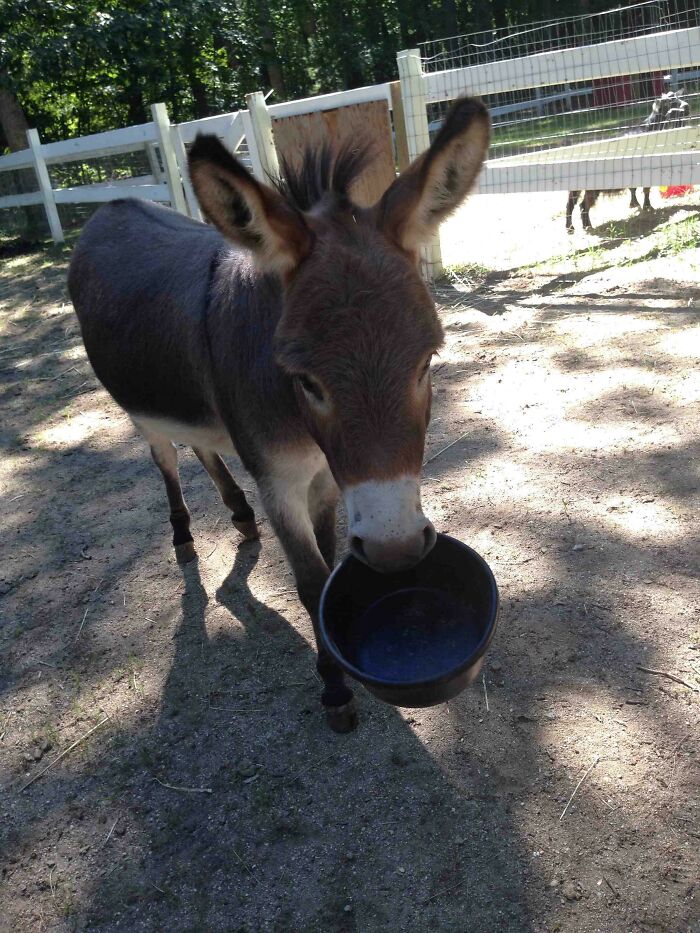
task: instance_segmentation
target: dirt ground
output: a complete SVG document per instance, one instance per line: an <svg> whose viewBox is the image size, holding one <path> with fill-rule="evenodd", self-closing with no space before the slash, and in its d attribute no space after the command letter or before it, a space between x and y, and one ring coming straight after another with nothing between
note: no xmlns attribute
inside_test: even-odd
<svg viewBox="0 0 700 933"><path fill-rule="evenodd" d="M468 265L437 291L448 341L433 371L436 397L424 482L425 508L438 527L474 545L491 563L502 591L502 617L483 680L446 706L398 711L357 688L362 724L348 737L327 732L319 712L310 625L299 605L280 549L264 522L262 546L239 545L225 509L193 455L183 451L182 473L200 559L182 570L173 560L162 482L129 422L96 383L83 354L65 288L68 248L0 260L0 497L0 931L378 931L688 933L700 931L700 828L697 732L700 685L698 472L700 383L700 240L697 195L634 218L621 200L599 206L594 235L563 233L563 197L500 202L478 197L447 227L442 241L449 261Z"/></svg>

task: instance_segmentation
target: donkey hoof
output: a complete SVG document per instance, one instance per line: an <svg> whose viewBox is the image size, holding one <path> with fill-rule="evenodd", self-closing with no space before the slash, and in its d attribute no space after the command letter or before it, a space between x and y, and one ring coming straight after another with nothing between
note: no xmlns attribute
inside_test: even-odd
<svg viewBox="0 0 700 933"><path fill-rule="evenodd" d="M193 541L188 541L175 546L175 552L177 563L181 565L186 564L196 559L197 555Z"/></svg>
<svg viewBox="0 0 700 933"><path fill-rule="evenodd" d="M242 521L238 521L232 518L232 523L237 530L241 533L245 540L250 541L255 540L259 538L259 531L255 519Z"/></svg>
<svg viewBox="0 0 700 933"><path fill-rule="evenodd" d="M341 706L326 706L325 708L328 725L334 732L342 734L351 732L358 726L358 717L357 710L354 698L347 703Z"/></svg>

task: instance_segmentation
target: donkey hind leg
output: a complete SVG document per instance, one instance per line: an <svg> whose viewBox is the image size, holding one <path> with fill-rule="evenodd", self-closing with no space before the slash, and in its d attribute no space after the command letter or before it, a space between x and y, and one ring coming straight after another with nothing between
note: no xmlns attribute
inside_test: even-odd
<svg viewBox="0 0 700 933"><path fill-rule="evenodd" d="M629 189L630 195L630 199L629 208L641 208L637 196L637 190L634 186Z"/></svg>
<svg viewBox="0 0 700 933"><path fill-rule="evenodd" d="M569 191L566 209L566 228L568 232L573 232L574 228L573 223L572 216L574 208L578 200L580 193L579 191Z"/></svg>
<svg viewBox="0 0 700 933"><path fill-rule="evenodd" d="M312 471L308 470L308 464L295 458L294 463L290 460L283 472L278 472L260 480L259 485L264 505L271 524L282 544L295 576L297 592L312 621L317 647L317 669L325 686L320 699L325 709L328 723L334 731L342 733L351 731L357 726L357 715L352 691L347 685L342 671L323 647L319 635L318 616L321 593L329 574L329 568L319 548L309 508L309 491L318 466Z"/></svg>
<svg viewBox="0 0 700 933"><path fill-rule="evenodd" d="M164 436L149 434L148 438L153 459L163 475L170 507L170 519L173 529L173 543L178 564L186 564L197 557L190 529L190 514L183 497L178 468L178 455L174 444Z"/></svg>
<svg viewBox="0 0 700 933"><path fill-rule="evenodd" d="M591 230L592 226L589 215L590 209L595 203L598 197L599 192L595 191L585 191L580 204L580 212L583 226L585 230Z"/></svg>
<svg viewBox="0 0 700 933"><path fill-rule="evenodd" d="M644 187L643 190L643 196L644 196L642 208L643 211L650 211L653 209L650 200L650 187Z"/></svg>
<svg viewBox="0 0 700 933"><path fill-rule="evenodd" d="M217 488L224 503L232 513L232 522L234 526L243 536L245 540L254 540L260 537L254 513L247 500L243 491L236 483L220 455L214 451L192 447L193 451L202 464Z"/></svg>

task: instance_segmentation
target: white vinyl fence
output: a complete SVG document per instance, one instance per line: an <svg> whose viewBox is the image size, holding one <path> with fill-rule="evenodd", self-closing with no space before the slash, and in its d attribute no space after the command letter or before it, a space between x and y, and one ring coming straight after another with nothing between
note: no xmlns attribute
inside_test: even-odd
<svg viewBox="0 0 700 933"><path fill-rule="evenodd" d="M0 172L27 168L34 169L38 190L0 197L0 208L43 205L53 240L58 243L64 240L57 205L66 204L103 202L124 197L137 197L171 204L176 210L185 210L186 206L179 170L170 141L170 126L165 104L154 104L152 108L152 122L140 125L58 142L42 144L36 129L28 130L29 148L0 158ZM60 163L77 162L92 158L129 152L145 149L152 171L149 175L77 187L52 188L48 167ZM156 146L160 153L162 168L156 152Z"/></svg>
<svg viewBox="0 0 700 933"><path fill-rule="evenodd" d="M248 109L177 124L170 123L165 103L151 105L152 122L47 144L42 143L35 128L28 131L28 149L0 157L0 174L30 168L35 178L34 190L0 196L0 209L43 205L53 241L57 243L63 242L64 236L57 206L63 204L89 204L130 197L162 202L196 219L202 219L187 171L187 150L198 133L215 134L261 181L279 173L271 126L271 116L290 116L375 100L390 99L389 83L267 106L262 92L247 95ZM48 167L71 162L81 162L134 152L146 152L151 174L117 179L86 185L53 188Z"/></svg>
<svg viewBox="0 0 700 933"><path fill-rule="evenodd" d="M406 164L405 151L413 160L428 147L436 121L429 122L429 109L465 94L491 97L497 121L530 107L541 118L563 106L571 114L593 113L586 103L602 79L630 81L637 75L642 83L650 75L667 74L697 78L700 61L700 26L688 26L526 55L490 60L482 51L477 64L441 70L425 70L419 49L400 51L397 57L399 83L366 87L267 106L263 93L247 95L248 109L171 126L164 103L152 105L152 123L59 142L42 144L35 129L28 132L29 149L0 158L0 172L33 168L37 190L0 197L0 209L43 204L54 241L63 240L57 205L106 201L127 196L162 201L195 218L201 217L187 173L186 152L198 132L214 133L262 179L279 173L270 119L328 110L369 101L385 100L393 113L397 161ZM494 148L477 184L480 193L499 193L594 189L700 183L700 86L686 126L655 132L595 130L543 138L530 134L525 151L498 157ZM52 188L48 166L134 150L146 151L151 174L75 187ZM425 276L432 280L442 269L438 237L423 255ZM512 94L512 102L497 105L501 94Z"/></svg>
<svg viewBox="0 0 700 933"><path fill-rule="evenodd" d="M411 152L423 149L428 128L427 107L431 103L451 100L464 94L487 96L506 92L525 91L564 83L587 82L652 73L665 73L700 65L700 27L692 27L492 62L438 72L423 73L419 50L403 52L406 80L401 82L411 103L403 99ZM496 193L596 189L700 183L700 117L697 101L688 126L656 132L626 132L621 135L528 152L522 155L489 159L480 177L478 190L483 193Z"/></svg>

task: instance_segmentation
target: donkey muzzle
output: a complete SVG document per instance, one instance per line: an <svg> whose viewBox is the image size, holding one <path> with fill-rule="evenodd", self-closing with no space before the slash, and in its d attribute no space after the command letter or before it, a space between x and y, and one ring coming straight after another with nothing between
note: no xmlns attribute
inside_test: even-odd
<svg viewBox="0 0 700 933"><path fill-rule="evenodd" d="M378 480L363 482L343 489L348 516L348 530L350 550L358 558L375 570L386 573L409 569L417 564L434 546L437 535L432 524L426 518L421 508L419 479L411 475L395 479L382 481Z"/></svg>

